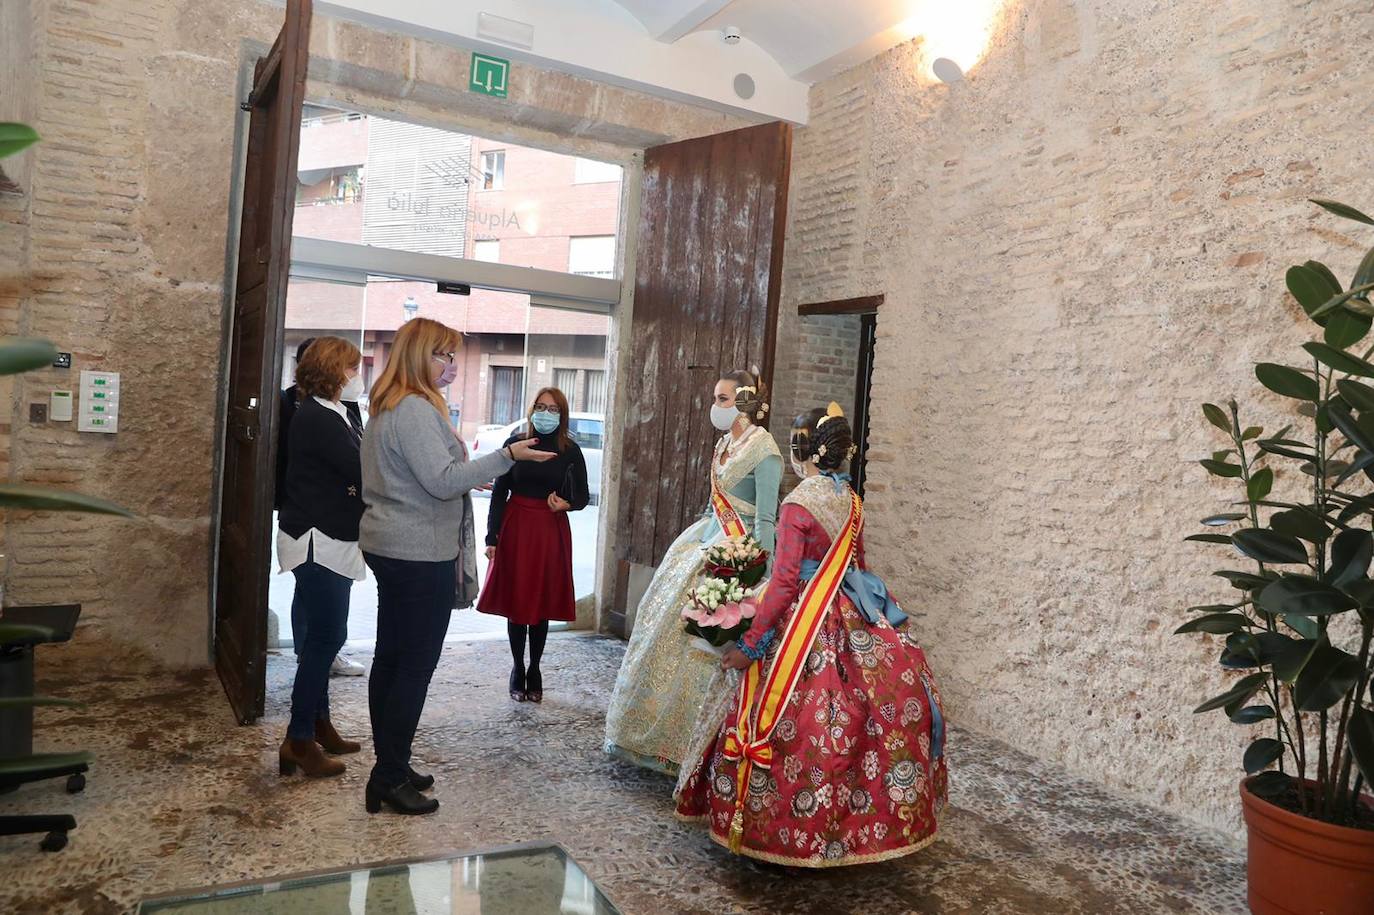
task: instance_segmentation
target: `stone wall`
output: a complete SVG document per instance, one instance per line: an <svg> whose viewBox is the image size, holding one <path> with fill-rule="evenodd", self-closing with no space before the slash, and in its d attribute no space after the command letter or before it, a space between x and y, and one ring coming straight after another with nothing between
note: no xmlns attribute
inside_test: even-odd
<svg viewBox="0 0 1374 915"><path fill-rule="evenodd" d="M1374 20L1367 0L1181 0L1166 4L1118 0L1010 0L985 59L962 85L933 83L919 40L814 87L811 124L797 133L785 277L783 342L795 347L796 303L884 292L876 357L867 529L870 559L910 606L955 719L1124 792L1238 834L1239 754L1254 734L1215 715L1194 717L1190 708L1221 689L1214 642L1170 635L1187 607L1226 595L1215 550L1180 541L1235 493L1207 477L1194 461L1219 446L1197 405L1237 395L1249 421L1274 428L1291 419L1286 403L1261 391L1251 371L1255 360L1292 360L1311 331L1284 288L1285 267L1312 257L1329 263L1347 282L1371 236L1305 202L1318 195L1374 207L1374 170L1365 127L1374 113ZM1300 475L1286 468L1278 487L1302 487Z"/></svg>
<svg viewBox="0 0 1374 915"><path fill-rule="evenodd" d="M73 515L11 514L4 549L13 556L13 598L27 602L81 601L85 607L82 638L139 644L168 662L200 664L207 660L211 534L218 393L225 322L223 300L239 78L244 61L266 50L281 24L282 6L255 0L33 0L5 3L0 48L6 66L27 48L38 65L26 92L28 113L46 140L33 155L29 195L0 202L0 327L49 337L75 356L72 371L47 370L20 381L0 424L0 461L8 455L8 478L70 487L118 500L138 513L133 522ZM644 146L743 126L726 116L530 67L515 67L507 101L466 93L468 55L451 48L316 17L312 31L311 99L629 163ZM21 425L29 401L43 401L53 386L75 387L81 368L122 372L120 432L115 436L79 435L72 424ZM11 21L35 23L32 35L10 30ZM11 107L8 83L0 103Z"/></svg>

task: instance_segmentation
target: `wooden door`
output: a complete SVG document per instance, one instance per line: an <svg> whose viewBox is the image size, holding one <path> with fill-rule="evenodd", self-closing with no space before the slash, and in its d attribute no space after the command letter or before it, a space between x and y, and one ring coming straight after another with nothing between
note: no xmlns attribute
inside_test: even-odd
<svg viewBox="0 0 1374 915"><path fill-rule="evenodd" d="M229 352L227 427L224 439L215 604L215 652L217 669L239 722L248 723L264 714L268 585L281 359L302 109L304 101L312 0L287 0L285 23L268 55L257 62L252 92L244 107L250 112L234 302Z"/></svg>
<svg viewBox="0 0 1374 915"><path fill-rule="evenodd" d="M656 566L675 537L707 506L710 452L719 435L709 422L712 387L722 372L758 364L766 381L772 379L792 138L791 125L772 123L648 149L645 153L632 331L634 338L619 513L621 575L609 628L623 632L628 563Z"/></svg>

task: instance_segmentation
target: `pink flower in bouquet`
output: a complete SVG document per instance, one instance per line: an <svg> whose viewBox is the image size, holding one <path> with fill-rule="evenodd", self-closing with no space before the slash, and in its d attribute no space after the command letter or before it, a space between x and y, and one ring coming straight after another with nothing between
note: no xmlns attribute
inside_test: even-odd
<svg viewBox="0 0 1374 915"><path fill-rule="evenodd" d="M742 617L741 605L737 603L726 603L720 609L717 620L714 624L724 629L729 629L740 624Z"/></svg>
<svg viewBox="0 0 1374 915"><path fill-rule="evenodd" d="M681 612L681 619L701 623L703 618L702 608L694 602L687 605Z"/></svg>

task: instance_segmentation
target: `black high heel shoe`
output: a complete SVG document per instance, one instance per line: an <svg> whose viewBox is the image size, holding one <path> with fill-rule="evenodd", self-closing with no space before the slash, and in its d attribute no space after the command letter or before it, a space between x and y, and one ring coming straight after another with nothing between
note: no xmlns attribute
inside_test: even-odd
<svg viewBox="0 0 1374 915"><path fill-rule="evenodd" d="M542 689L542 676L540 672L536 671L530 671L527 675L526 689L525 696L526 700L533 703L542 703L543 694Z"/></svg>
<svg viewBox="0 0 1374 915"><path fill-rule="evenodd" d="M408 767L408 777L410 785L414 787L417 791L426 791L434 786L435 780L433 774L422 774L413 769Z"/></svg>
<svg viewBox="0 0 1374 915"><path fill-rule="evenodd" d="M510 698L516 702L525 702L527 698L525 683L525 672L519 668L513 668L509 680L509 684Z"/></svg>
<svg viewBox="0 0 1374 915"><path fill-rule="evenodd" d="M435 812L440 807L437 799L425 797L418 792L414 785L408 781L392 789L383 789L369 782L365 789L365 807L368 813L373 814L379 813L384 803L398 813L404 815L423 815Z"/></svg>

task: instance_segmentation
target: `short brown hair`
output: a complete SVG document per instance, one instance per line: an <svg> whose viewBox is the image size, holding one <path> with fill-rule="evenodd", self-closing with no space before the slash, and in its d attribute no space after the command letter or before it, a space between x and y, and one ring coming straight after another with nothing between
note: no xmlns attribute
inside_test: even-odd
<svg viewBox="0 0 1374 915"><path fill-rule="evenodd" d="M296 384L299 397L314 396L329 400L336 400L347 382L347 371L358 367L362 357L359 348L349 341L336 336L322 336L315 339L304 352L296 371Z"/></svg>
<svg viewBox="0 0 1374 915"><path fill-rule="evenodd" d="M527 416L527 435L532 436L536 434L532 420L534 413L533 406L538 402L540 398L546 395L553 399L560 412L560 420L557 432L557 445L560 452L565 451L573 442L569 432L569 418L570 406L566 395L557 387L549 386L539 390L532 401Z"/></svg>

